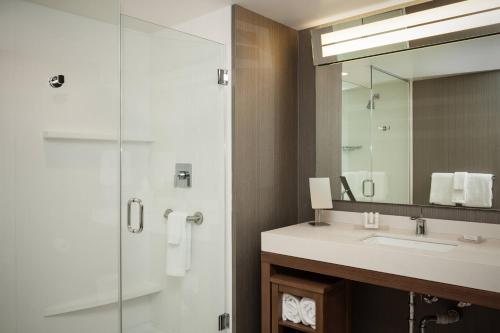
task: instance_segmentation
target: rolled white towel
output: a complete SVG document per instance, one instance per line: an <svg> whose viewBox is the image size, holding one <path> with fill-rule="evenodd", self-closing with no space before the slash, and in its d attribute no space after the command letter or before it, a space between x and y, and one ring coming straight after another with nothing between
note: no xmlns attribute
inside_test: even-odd
<svg viewBox="0 0 500 333"><path fill-rule="evenodd" d="M309 298L308 298L303 297L300 301L300 313L303 325L311 326L314 329L316 329L316 305L314 300Z"/></svg>
<svg viewBox="0 0 500 333"><path fill-rule="evenodd" d="M297 324L301 322L300 309L300 302L298 298L289 294L284 293L282 297L282 318L285 322L287 320Z"/></svg>

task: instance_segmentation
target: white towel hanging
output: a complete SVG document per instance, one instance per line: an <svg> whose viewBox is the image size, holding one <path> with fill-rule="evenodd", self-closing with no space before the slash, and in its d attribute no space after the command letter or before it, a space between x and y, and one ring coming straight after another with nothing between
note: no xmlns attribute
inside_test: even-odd
<svg viewBox="0 0 500 333"><path fill-rule="evenodd" d="M456 205L452 200L453 192L453 181L454 173L432 173L431 184L430 197L429 201L431 204L446 205Z"/></svg>
<svg viewBox="0 0 500 333"><path fill-rule="evenodd" d="M191 267L191 223L187 223L188 214L186 213L174 211L170 213L168 217L167 230L166 274L169 276L178 277L183 277Z"/></svg>
<svg viewBox="0 0 500 333"><path fill-rule="evenodd" d="M464 206L470 207L483 208L491 208L492 206L493 195L492 191L493 185L493 174L469 173L466 178L465 185L465 201Z"/></svg>

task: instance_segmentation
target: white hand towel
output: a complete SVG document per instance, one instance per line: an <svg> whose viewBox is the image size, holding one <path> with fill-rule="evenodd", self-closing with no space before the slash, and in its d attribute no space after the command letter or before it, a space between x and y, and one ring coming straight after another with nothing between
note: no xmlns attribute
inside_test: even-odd
<svg viewBox="0 0 500 333"><path fill-rule="evenodd" d="M492 207L493 193L492 195L493 179L493 174L469 173L466 178L465 185L465 201L464 206L471 207L475 207L488 208Z"/></svg>
<svg viewBox="0 0 500 333"><path fill-rule="evenodd" d="M453 185L453 189L456 190L464 190L465 186L465 180L468 173L466 172L455 172L454 174Z"/></svg>
<svg viewBox="0 0 500 333"><path fill-rule="evenodd" d="M432 173L431 184L430 197L429 201L431 204L446 205L454 205L452 200L453 190L453 173Z"/></svg>
<svg viewBox="0 0 500 333"><path fill-rule="evenodd" d="M285 321L290 321L297 324L301 322L300 309L300 302L298 298L289 294L284 293L282 296L282 319Z"/></svg>
<svg viewBox="0 0 500 333"><path fill-rule="evenodd" d="M166 274L170 276L179 277L183 277L190 268L191 266L191 223L187 223L186 220L188 214L179 212L173 212L169 214L167 222L167 242L166 265Z"/></svg>
<svg viewBox="0 0 500 333"><path fill-rule="evenodd" d="M167 243L170 245L179 245L181 242L183 234L185 230L186 219L187 215L176 211L172 211L168 216L167 225Z"/></svg>
<svg viewBox="0 0 500 333"><path fill-rule="evenodd" d="M316 305L314 300L309 298L304 297L300 301L300 313L303 325L311 326L314 329L316 329Z"/></svg>
<svg viewBox="0 0 500 333"><path fill-rule="evenodd" d="M453 184L452 201L457 204L464 204L465 202L465 183L468 173L466 172L455 172L454 175L453 180Z"/></svg>

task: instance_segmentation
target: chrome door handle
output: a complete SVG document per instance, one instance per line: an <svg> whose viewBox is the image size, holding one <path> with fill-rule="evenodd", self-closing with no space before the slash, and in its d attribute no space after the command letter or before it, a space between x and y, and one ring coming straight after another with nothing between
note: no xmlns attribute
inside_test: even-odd
<svg viewBox="0 0 500 333"><path fill-rule="evenodd" d="M375 196L375 184L373 180L369 179L364 179L362 183L362 190L363 196L372 198L373 197ZM371 183L372 187L371 193L368 196L366 193L365 188L365 184L367 183Z"/></svg>
<svg viewBox="0 0 500 333"><path fill-rule="evenodd" d="M137 198L132 198L128 201L127 206L127 227L129 232L134 233L141 233L143 229L144 225L144 207L141 200ZM139 207L139 228L136 229L132 227L131 218L131 216L132 204L137 203Z"/></svg>

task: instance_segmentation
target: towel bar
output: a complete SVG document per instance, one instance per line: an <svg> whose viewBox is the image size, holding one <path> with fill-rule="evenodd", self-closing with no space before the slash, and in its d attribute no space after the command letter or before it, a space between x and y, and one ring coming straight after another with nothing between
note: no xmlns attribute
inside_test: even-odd
<svg viewBox="0 0 500 333"><path fill-rule="evenodd" d="M495 175L492 175L492 180L495 181L496 177ZM432 175L431 176L432 178Z"/></svg>
<svg viewBox="0 0 500 333"><path fill-rule="evenodd" d="M186 222L191 223L193 223L197 225L201 225L203 222L204 218L202 213L200 212L195 212L194 215L190 216L187 216L186 221ZM164 214L164 216L168 221L168 215L174 211L171 209L167 209Z"/></svg>

